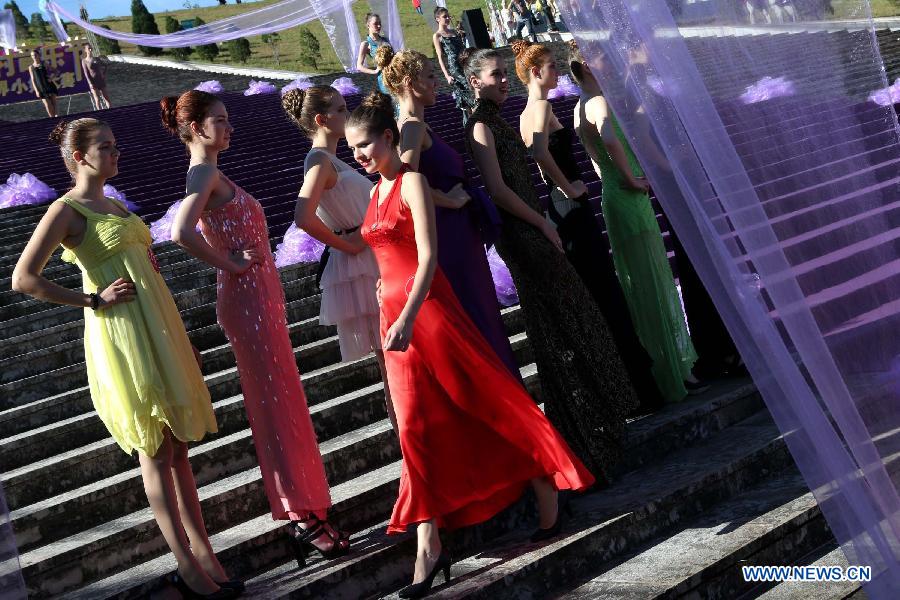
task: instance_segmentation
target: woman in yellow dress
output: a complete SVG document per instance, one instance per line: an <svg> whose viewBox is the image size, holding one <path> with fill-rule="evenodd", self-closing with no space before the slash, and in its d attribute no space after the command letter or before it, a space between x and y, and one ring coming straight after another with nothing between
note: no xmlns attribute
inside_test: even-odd
<svg viewBox="0 0 900 600"><path fill-rule="evenodd" d="M188 459L187 441L197 441L217 429L210 398L182 321L152 253L150 232L139 217L102 193L106 180L116 175L119 152L111 129L98 119L84 118L58 124L49 139L60 146L62 157L75 182L71 190L49 206L18 261L12 277L13 289L46 301L85 307L85 360L93 406L115 440L127 454L137 449L146 493L155 518L179 566L174 581L184 597L225 599L238 596L243 588L242 582L229 580L211 547L201 514L196 485ZM63 261L77 263L83 274L84 293L62 287L40 275L58 245L64 246Z"/></svg>

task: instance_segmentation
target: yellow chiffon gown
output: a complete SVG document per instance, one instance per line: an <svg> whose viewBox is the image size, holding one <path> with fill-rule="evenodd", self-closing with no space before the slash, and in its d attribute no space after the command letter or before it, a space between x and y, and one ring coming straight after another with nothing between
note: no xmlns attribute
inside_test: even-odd
<svg viewBox="0 0 900 600"><path fill-rule="evenodd" d="M77 264L82 272L84 293L98 293L120 277L134 282L136 290L135 300L94 311L87 307L84 312L85 359L91 397L96 411L114 439L125 452L137 451L148 456L154 456L163 440L166 425L180 441L196 441L217 429L209 393L197 364L183 324L173 299L159 271L152 251L150 231L137 215L129 213L127 217L97 213L64 196L61 200L86 218L87 226L83 242L77 248L64 250L61 260ZM123 204L112 200L125 211Z"/></svg>

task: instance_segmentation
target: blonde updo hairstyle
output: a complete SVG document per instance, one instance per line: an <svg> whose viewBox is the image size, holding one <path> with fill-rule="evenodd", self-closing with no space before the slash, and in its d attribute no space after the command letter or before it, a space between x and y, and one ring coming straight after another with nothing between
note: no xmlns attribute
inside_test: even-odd
<svg viewBox="0 0 900 600"><path fill-rule="evenodd" d="M104 121L91 117L77 119L70 121L61 120L49 135L49 141L60 147L61 155L68 171L74 176L78 164L73 157L74 151L86 152L90 144L92 134L101 129L109 126Z"/></svg>
<svg viewBox="0 0 900 600"><path fill-rule="evenodd" d="M417 79L424 68L428 59L424 54L414 50L405 50L395 53L391 46L384 44L377 49L374 62L382 71L383 81L393 95L402 96L406 94L407 78L411 81Z"/></svg>
<svg viewBox="0 0 900 600"><path fill-rule="evenodd" d="M549 48L541 44L537 44L524 40L519 39L512 42L511 47L512 51L515 56L515 67L517 75L521 82L527 85L531 78L531 69L541 67L547 59L553 60L552 54Z"/></svg>
<svg viewBox="0 0 900 600"><path fill-rule="evenodd" d="M316 85L305 89L293 89L284 94L281 101L282 107L289 119L310 138L314 135L319 126L315 120L317 114L327 114L336 96L339 92L330 85Z"/></svg>

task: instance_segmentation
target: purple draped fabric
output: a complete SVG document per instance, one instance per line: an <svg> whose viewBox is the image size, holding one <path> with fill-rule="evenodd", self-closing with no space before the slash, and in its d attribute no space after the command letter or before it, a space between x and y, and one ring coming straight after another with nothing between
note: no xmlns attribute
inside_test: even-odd
<svg viewBox="0 0 900 600"><path fill-rule="evenodd" d="M27 598L26 590L21 571L21 567L14 533L11 526L8 508L6 503L2 485L0 485L0 598L7 600L23 600Z"/></svg>
<svg viewBox="0 0 900 600"><path fill-rule="evenodd" d="M858 20L851 25L823 21L815 27L775 24L770 35L742 35L747 17L731 0L709 0L707 15L714 22L680 23L665 0L567 0L559 4L563 15L649 178L669 220L717 306L799 468L851 564L872 566L873 581L865 586L870 598L900 598L900 503L896 483L900 445L900 336L895 335L900 315L900 185L897 117L892 107L868 101L869 94L887 86L867 1L843 2L842 8ZM817 15L800 13L800 20L813 21Z"/></svg>

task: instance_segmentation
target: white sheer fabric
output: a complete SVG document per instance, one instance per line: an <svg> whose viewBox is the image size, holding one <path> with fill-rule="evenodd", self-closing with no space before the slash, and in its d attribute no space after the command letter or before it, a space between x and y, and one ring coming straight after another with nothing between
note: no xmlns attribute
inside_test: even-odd
<svg viewBox="0 0 900 600"><path fill-rule="evenodd" d="M388 38L395 52L405 48L405 42L397 5L397 0L369 0L372 11L380 15L382 22L382 34Z"/></svg>
<svg viewBox="0 0 900 600"><path fill-rule="evenodd" d="M694 10L674 14L667 0L566 0L558 3L620 124L645 169L666 214L716 304L796 462L851 565L871 565L873 580L865 589L872 599L900 598L900 498L897 493L900 453L900 298L898 228L900 142L895 111L866 99L887 83L867 0L841 2L844 22L824 22L819 3L797 4L803 27L790 24L795 15L749 14L732 0L709 0L701 17ZM761 20L773 22L768 35L746 35L767 27Z"/></svg>
<svg viewBox="0 0 900 600"><path fill-rule="evenodd" d="M16 33L14 17L11 9L0 9L0 47L11 50L16 47Z"/></svg>

